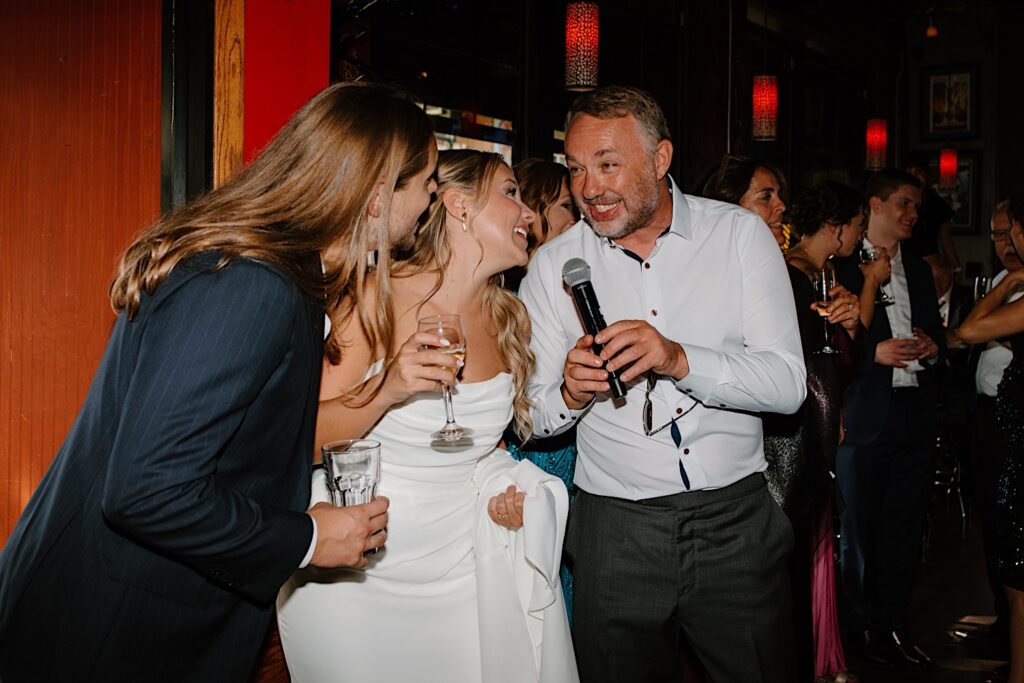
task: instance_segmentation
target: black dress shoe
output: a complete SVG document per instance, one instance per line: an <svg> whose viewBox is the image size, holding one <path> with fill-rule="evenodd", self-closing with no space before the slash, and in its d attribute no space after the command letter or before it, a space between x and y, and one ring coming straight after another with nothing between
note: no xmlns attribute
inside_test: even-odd
<svg viewBox="0 0 1024 683"><path fill-rule="evenodd" d="M922 651L918 646L911 641L907 633L902 630L896 630L891 633L891 637L894 644L899 652L901 657L907 661L911 666L918 667L924 667L930 665L932 661L929 656Z"/></svg>
<svg viewBox="0 0 1024 683"><path fill-rule="evenodd" d="M901 632L893 632L863 631L857 635L856 641L862 656L869 661L890 668L899 669L922 668L928 665L931 661L922 651L907 640L905 633Z"/></svg>

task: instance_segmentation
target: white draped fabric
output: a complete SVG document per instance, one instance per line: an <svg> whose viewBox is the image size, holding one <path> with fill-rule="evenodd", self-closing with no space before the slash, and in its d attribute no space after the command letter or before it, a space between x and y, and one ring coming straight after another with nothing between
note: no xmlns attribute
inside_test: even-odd
<svg viewBox="0 0 1024 683"><path fill-rule="evenodd" d="M512 377L504 373L486 381L459 385L453 396L457 422L475 430L473 446L462 450L437 450L430 446L430 435L444 423L444 409L438 395L422 394L389 411L367 437L382 442L381 483L378 492L391 500L386 548L372 557L366 571L300 570L282 589L278 599L278 620L286 660L294 683L428 680L474 683L578 681L558 575L567 504L564 484L527 462L518 463L496 446L511 417ZM488 499L513 482L527 493L524 529L513 532L494 524L485 512ZM312 503L327 500L323 474L318 469L312 481Z"/></svg>

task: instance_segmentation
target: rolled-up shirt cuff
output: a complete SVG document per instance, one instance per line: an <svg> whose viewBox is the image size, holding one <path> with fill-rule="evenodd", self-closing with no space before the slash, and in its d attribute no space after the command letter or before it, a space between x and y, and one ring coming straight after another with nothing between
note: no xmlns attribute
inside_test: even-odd
<svg viewBox="0 0 1024 683"><path fill-rule="evenodd" d="M682 379L675 382L676 387L685 394L706 404L713 399L715 389L720 385L723 368L723 362L719 353L709 349L697 346L684 346L689 370L688 374Z"/></svg>
<svg viewBox="0 0 1024 683"><path fill-rule="evenodd" d="M318 539L318 529L316 520L310 515L310 519L312 522L312 538L307 552L303 559L298 567L298 569L306 568L310 563L313 557Z"/></svg>

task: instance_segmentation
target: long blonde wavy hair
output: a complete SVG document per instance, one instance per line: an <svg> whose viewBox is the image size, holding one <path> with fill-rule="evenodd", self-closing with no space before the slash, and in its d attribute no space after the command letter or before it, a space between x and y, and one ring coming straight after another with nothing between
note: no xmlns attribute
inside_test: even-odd
<svg viewBox="0 0 1024 683"><path fill-rule="evenodd" d="M441 288L446 269L452 257L446 226L447 213L444 203L445 193L457 189L471 198L467 226L472 233L473 221L486 205L490 187L496 173L505 163L501 155L470 150L440 151L437 168L437 189L435 198L429 207L426 220L417 233L409 258L396 264L394 274L396 278L427 272L436 273L436 282L420 306ZM525 441L532 435L528 382L535 365L535 357L529 345L531 326L525 307L518 297L504 288L501 273L489 278L483 297L484 315L496 332L499 354L514 380L513 422L516 433Z"/></svg>
<svg viewBox="0 0 1024 683"><path fill-rule="evenodd" d="M294 115L257 158L224 185L167 214L142 232L121 258L110 292L112 308L134 319L143 293L151 295L179 262L201 252L216 252L223 255L215 268L223 268L235 258L247 258L274 264L311 298L324 301L327 312L336 321L358 314L372 345L380 343L391 354L393 319L388 282L390 244L388 230L392 191L400 189L427 165L434 136L427 115L401 92L385 86L362 83L340 83L323 90ZM370 251L377 251L378 278L374 302L364 302ZM326 355L337 363L342 350L332 335L327 341ZM369 204L379 190L381 218L370 220ZM332 256L322 266L321 255Z"/></svg>

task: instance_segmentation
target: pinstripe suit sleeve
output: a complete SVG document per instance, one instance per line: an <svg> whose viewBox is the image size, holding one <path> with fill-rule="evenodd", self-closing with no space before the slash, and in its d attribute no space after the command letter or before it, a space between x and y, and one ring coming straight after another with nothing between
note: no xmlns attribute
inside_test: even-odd
<svg viewBox="0 0 1024 683"><path fill-rule="evenodd" d="M219 583L262 600L269 599L302 559L312 537L312 521L302 512L271 508L219 482L217 474L219 455L229 446L248 409L296 342L298 312L303 304L300 292L279 274L255 263L240 261L216 273L196 274L162 298L159 290L133 324L143 325L122 414L104 483L101 508L108 523L134 539L193 568ZM252 467L258 468L261 459L305 457L309 454L260 452L260 443L251 443Z"/></svg>

